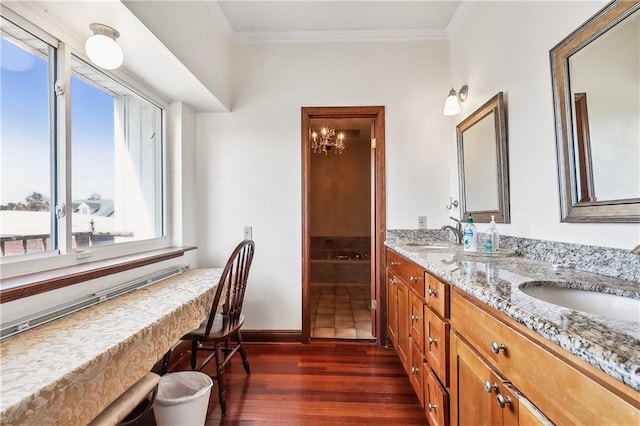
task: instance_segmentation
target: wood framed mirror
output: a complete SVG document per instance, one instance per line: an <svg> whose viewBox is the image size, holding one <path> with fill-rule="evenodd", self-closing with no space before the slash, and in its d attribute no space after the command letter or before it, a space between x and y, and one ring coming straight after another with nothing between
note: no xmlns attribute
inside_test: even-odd
<svg viewBox="0 0 640 426"><path fill-rule="evenodd" d="M640 1L613 1L558 44L550 52L556 134L561 214L561 222L640 222Z"/></svg>
<svg viewBox="0 0 640 426"><path fill-rule="evenodd" d="M460 193L460 205L461 219L466 219L470 213L475 222L488 223L493 215L497 223L510 223L508 165L507 134L503 93L500 92L493 97L464 120L456 127L458 158L458 169Z"/></svg>

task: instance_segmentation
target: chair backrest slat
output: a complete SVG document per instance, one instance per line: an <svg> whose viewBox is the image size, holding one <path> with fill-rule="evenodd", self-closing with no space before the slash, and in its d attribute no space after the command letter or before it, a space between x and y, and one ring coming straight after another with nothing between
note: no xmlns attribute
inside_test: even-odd
<svg viewBox="0 0 640 426"><path fill-rule="evenodd" d="M209 335L216 315L219 311L220 307L220 301L222 300L222 309L223 321L231 326L235 325L239 321L241 312L250 268L255 250L255 243L251 240L245 240L240 243L236 247L229 258L223 270L209 315L205 331L207 336Z"/></svg>

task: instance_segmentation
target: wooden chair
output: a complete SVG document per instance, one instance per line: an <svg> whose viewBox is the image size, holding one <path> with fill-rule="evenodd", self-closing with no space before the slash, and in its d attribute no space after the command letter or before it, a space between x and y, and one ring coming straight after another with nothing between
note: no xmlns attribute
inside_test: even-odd
<svg viewBox="0 0 640 426"><path fill-rule="evenodd" d="M255 250L255 246L253 240L245 240L234 249L222 273L208 318L196 329L183 336L181 340L192 340L191 369L201 371L214 357L216 361L216 378L218 385L220 406L223 416L226 411L224 383L224 368L234 354L239 350L246 374L250 376L250 367L244 349L240 330L245 318L241 312L250 268ZM212 352L197 366L197 354L203 351ZM231 340L235 338L235 344L232 344Z"/></svg>

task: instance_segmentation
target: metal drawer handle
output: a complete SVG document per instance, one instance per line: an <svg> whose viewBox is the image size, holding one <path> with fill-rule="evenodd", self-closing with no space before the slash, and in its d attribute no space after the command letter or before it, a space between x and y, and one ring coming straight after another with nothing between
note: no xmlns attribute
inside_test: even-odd
<svg viewBox="0 0 640 426"><path fill-rule="evenodd" d="M437 295L437 292L434 290L430 288L428 290L428 295L434 297Z"/></svg>
<svg viewBox="0 0 640 426"><path fill-rule="evenodd" d="M491 348L494 353L498 355L501 350L503 351L506 351L506 345L502 343L500 344L494 341L491 344Z"/></svg>
<svg viewBox="0 0 640 426"><path fill-rule="evenodd" d="M428 338L428 344L430 345L436 342L437 342L437 340L432 338L430 335Z"/></svg>
<svg viewBox="0 0 640 426"><path fill-rule="evenodd" d="M412 314L411 316L411 320L414 321L415 321L419 320L419 316L417 316Z"/></svg>
<svg viewBox="0 0 640 426"><path fill-rule="evenodd" d="M498 388L497 384L491 384L489 380L486 380L484 383L484 388L485 392L490 393L494 390L497 390Z"/></svg>
<svg viewBox="0 0 640 426"><path fill-rule="evenodd" d="M412 375L415 375L419 370L419 368L413 366L412 365L411 370Z"/></svg>
<svg viewBox="0 0 640 426"><path fill-rule="evenodd" d="M395 261L391 261L390 264L392 266L399 266L400 263Z"/></svg>
<svg viewBox="0 0 640 426"><path fill-rule="evenodd" d="M390 284L393 285L397 284L398 282L395 278L391 278L393 279L390 279Z"/></svg>
<svg viewBox="0 0 640 426"><path fill-rule="evenodd" d="M431 411L436 409L437 407L437 405L436 404L428 403L428 410Z"/></svg>
<svg viewBox="0 0 640 426"><path fill-rule="evenodd" d="M506 400L499 392L496 397L497 403L500 407L501 408L505 408L506 405L511 405L512 402L511 401L510 397L507 396Z"/></svg>
<svg viewBox="0 0 640 426"><path fill-rule="evenodd" d="M413 282L417 282L419 279L419 277L411 276L410 277L410 281Z"/></svg>

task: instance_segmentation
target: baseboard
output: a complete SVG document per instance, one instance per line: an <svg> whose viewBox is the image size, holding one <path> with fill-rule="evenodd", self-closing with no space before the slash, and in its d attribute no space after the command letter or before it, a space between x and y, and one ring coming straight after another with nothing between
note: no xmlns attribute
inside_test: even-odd
<svg viewBox="0 0 640 426"><path fill-rule="evenodd" d="M249 343L302 343L302 332L297 330L247 330L243 329L241 330L243 341Z"/></svg>

